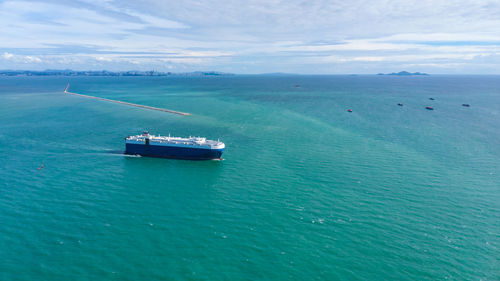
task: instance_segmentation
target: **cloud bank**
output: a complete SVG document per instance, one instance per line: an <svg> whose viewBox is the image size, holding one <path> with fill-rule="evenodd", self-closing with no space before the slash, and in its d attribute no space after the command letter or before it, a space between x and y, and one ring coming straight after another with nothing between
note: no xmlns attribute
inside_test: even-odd
<svg viewBox="0 0 500 281"><path fill-rule="evenodd" d="M373 73L405 70L435 73L460 73L499 74L500 56L500 2L484 0L414 1L361 0L345 1L281 1L277 0L257 1L207 1L203 0L169 1L113 1L109 0L89 1L7 1L0 2L0 22L3 26L0 37L0 68L41 70L50 68L84 70L147 70L170 71L214 70L238 73L290 72L299 73Z"/></svg>

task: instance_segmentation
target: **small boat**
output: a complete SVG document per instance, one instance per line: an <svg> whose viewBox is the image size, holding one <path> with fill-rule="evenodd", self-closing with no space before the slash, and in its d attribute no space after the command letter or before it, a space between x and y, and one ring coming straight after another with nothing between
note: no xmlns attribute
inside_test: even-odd
<svg viewBox="0 0 500 281"><path fill-rule="evenodd" d="M403 104L401 103L396 104L399 106L403 106Z"/></svg>
<svg viewBox="0 0 500 281"><path fill-rule="evenodd" d="M430 100L435 100L435 99L431 97L431 98L428 99Z"/></svg>
<svg viewBox="0 0 500 281"><path fill-rule="evenodd" d="M434 110L433 107L429 106L424 107L428 110Z"/></svg>
<svg viewBox="0 0 500 281"><path fill-rule="evenodd" d="M350 112L352 112L352 109L348 109L347 111Z"/></svg>
<svg viewBox="0 0 500 281"><path fill-rule="evenodd" d="M462 104L463 107L470 107L470 104Z"/></svg>

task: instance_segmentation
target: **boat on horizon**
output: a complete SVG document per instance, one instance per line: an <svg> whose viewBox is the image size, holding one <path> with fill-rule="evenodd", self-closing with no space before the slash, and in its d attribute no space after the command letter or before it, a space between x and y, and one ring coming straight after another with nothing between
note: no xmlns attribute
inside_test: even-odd
<svg viewBox="0 0 500 281"><path fill-rule="evenodd" d="M142 135L129 136L125 138L126 142L126 149L125 154L134 155L138 155L150 157L166 158L192 160L205 160L220 159L225 148L225 144L220 141L208 140L202 137L191 137L187 138L155 135L151 135L146 131L141 134Z"/></svg>

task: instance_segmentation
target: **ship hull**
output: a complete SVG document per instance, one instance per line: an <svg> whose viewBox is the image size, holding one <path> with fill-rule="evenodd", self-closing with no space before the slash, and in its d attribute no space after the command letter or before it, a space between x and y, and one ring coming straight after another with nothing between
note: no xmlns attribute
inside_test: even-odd
<svg viewBox="0 0 500 281"><path fill-rule="evenodd" d="M125 153L132 155L138 155L150 157L169 158L175 159L198 160L203 160L220 159L225 148L219 149L195 148L186 147L182 147L159 145L154 145L136 144L126 143L126 149Z"/></svg>

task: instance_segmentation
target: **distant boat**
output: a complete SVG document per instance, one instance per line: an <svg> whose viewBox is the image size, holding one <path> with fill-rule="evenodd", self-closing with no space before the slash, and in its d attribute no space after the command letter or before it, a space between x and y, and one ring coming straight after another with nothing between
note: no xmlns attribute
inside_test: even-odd
<svg viewBox="0 0 500 281"><path fill-rule="evenodd" d="M428 110L434 110L433 107L429 106L424 107Z"/></svg>
<svg viewBox="0 0 500 281"><path fill-rule="evenodd" d="M462 104L463 107L470 107L470 104Z"/></svg>
<svg viewBox="0 0 500 281"><path fill-rule="evenodd" d="M352 112L352 109L348 109L347 111L350 112Z"/></svg>
<svg viewBox="0 0 500 281"><path fill-rule="evenodd" d="M431 98L428 99L430 100L435 100L435 99L431 97Z"/></svg>
<svg viewBox="0 0 500 281"><path fill-rule="evenodd" d="M399 106L403 106L403 104L401 103L396 104Z"/></svg>

